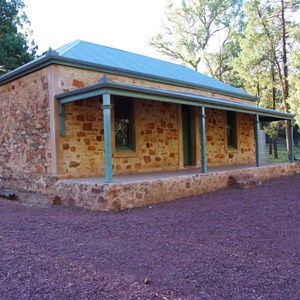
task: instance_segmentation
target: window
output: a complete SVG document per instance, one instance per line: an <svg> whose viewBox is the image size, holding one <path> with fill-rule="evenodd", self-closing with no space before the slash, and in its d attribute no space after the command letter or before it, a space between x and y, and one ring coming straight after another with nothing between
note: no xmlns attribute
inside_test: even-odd
<svg viewBox="0 0 300 300"><path fill-rule="evenodd" d="M133 103L131 98L125 97L115 97L114 102L115 124L115 145L116 151L127 151L134 150L134 145L133 122Z"/></svg>
<svg viewBox="0 0 300 300"><path fill-rule="evenodd" d="M227 111L227 144L228 148L237 148L237 135L236 118L236 113L231 111Z"/></svg>

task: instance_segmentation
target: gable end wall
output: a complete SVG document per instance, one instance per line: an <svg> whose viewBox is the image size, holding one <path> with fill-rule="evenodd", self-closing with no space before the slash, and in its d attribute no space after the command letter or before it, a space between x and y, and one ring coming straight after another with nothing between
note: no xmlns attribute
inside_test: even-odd
<svg viewBox="0 0 300 300"><path fill-rule="evenodd" d="M39 190L43 192L52 181L51 166L50 138L49 131L50 126L49 105L49 91L48 68L45 68L8 83L0 86L0 118L1 122L0 139L0 186L4 187L15 188L19 190Z"/></svg>

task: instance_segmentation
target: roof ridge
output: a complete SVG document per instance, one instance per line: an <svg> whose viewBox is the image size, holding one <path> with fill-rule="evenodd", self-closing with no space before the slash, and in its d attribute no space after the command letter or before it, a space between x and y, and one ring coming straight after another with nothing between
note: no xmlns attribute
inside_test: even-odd
<svg viewBox="0 0 300 300"><path fill-rule="evenodd" d="M78 39L76 40L71 42L67 44L62 46L55 50L56 51L58 52L60 56L64 55L65 54L70 50L75 47L81 42L84 42Z"/></svg>
<svg viewBox="0 0 300 300"><path fill-rule="evenodd" d="M56 49L56 51L59 51L59 49L62 49L69 46L69 48L64 53L60 54L63 55L69 50L80 43L81 42L87 44L93 45L99 47L110 49L120 52L127 53L143 57L149 59L159 61L170 64L182 67L183 68L187 68L193 70L193 69L181 64L165 60L161 58L158 58L143 54L135 52L130 50L126 50L111 46L100 44L99 43L82 40L77 40L73 42L72 42L58 49ZM73 45L70 45L73 43L75 44ZM202 74L203 75L207 76L208 75ZM76 45L75 42L76 42L77 42Z"/></svg>

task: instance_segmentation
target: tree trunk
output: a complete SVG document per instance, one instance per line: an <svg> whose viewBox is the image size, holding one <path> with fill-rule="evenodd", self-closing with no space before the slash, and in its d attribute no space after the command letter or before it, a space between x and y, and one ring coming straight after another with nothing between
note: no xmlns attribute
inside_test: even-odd
<svg viewBox="0 0 300 300"><path fill-rule="evenodd" d="M277 159L278 159L278 151L277 142L277 138L275 138L273 139L274 147L274 158Z"/></svg>
<svg viewBox="0 0 300 300"><path fill-rule="evenodd" d="M298 129L299 128L296 124L293 129L294 144L295 147L299 146L298 145L299 136Z"/></svg>
<svg viewBox="0 0 300 300"><path fill-rule="evenodd" d="M282 88L282 98L284 110L285 112L289 112L289 105L287 101L289 94L288 79L288 75L287 54L287 43L286 39L287 35L286 28L285 13L284 0L281 0L281 13L282 35L282 54L283 72L281 80ZM291 157L290 140L291 139L289 127L289 121L285 121L286 142L288 155L289 159Z"/></svg>
<svg viewBox="0 0 300 300"><path fill-rule="evenodd" d="M271 156L273 152L272 150L273 146L272 148L273 142L273 141L271 137L269 137L269 153Z"/></svg>
<svg viewBox="0 0 300 300"><path fill-rule="evenodd" d="M275 72L275 68L273 63L271 66L271 73L273 86L272 91L272 109L275 110L276 108L276 90L275 85L276 87ZM275 58L274 59L275 61Z"/></svg>

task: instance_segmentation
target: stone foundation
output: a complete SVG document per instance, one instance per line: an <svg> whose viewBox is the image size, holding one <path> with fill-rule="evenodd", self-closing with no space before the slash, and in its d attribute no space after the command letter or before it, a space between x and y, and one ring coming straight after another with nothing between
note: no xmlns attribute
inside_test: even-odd
<svg viewBox="0 0 300 300"><path fill-rule="evenodd" d="M5 189L9 189L15 191L22 191L33 192L38 193L43 195L47 195L53 191L58 177L52 175L35 173L18 173L13 176L0 176L0 188Z"/></svg>
<svg viewBox="0 0 300 300"><path fill-rule="evenodd" d="M109 184L93 183L86 180L82 181L78 180L59 180L54 187L55 192L51 196L52 199L59 197L62 204L74 206L101 211L112 211L149 205L173 200L186 197L199 195L228 187L229 176L245 173L252 175L257 181L263 181L281 176L288 176L299 172L299 165L294 164L283 164L264 166L257 168L254 167L241 169L216 172L212 172L204 174L198 174L179 176L172 176L165 178L156 178L144 180Z"/></svg>

